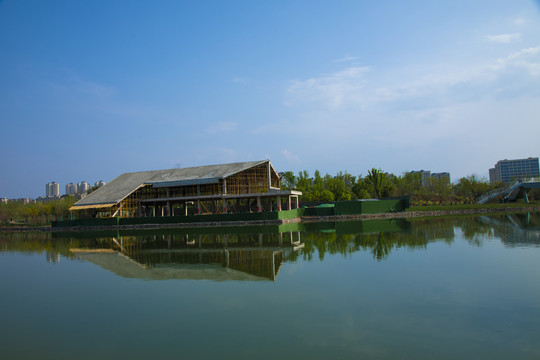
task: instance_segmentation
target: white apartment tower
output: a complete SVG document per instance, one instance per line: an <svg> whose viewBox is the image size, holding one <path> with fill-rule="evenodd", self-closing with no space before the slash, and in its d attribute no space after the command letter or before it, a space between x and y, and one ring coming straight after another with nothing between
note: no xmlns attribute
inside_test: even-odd
<svg viewBox="0 0 540 360"><path fill-rule="evenodd" d="M65 190L65 194L68 195L76 195L77 193L77 185L73 183L70 183L66 185Z"/></svg>
<svg viewBox="0 0 540 360"><path fill-rule="evenodd" d="M46 197L60 197L59 184L53 181L53 182L47 184L46 187Z"/></svg>
<svg viewBox="0 0 540 360"><path fill-rule="evenodd" d="M86 181L82 181L77 184L77 194L81 195L86 193L90 188L90 186Z"/></svg>

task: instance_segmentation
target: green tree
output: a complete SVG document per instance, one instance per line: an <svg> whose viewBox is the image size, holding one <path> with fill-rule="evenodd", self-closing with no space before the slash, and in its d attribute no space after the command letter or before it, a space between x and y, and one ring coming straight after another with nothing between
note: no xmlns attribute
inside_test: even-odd
<svg viewBox="0 0 540 360"><path fill-rule="evenodd" d="M456 194L463 197L467 199L468 202L472 202L478 197L490 190L490 186L486 179L478 177L475 173L466 177L459 179L457 184L454 187Z"/></svg>
<svg viewBox="0 0 540 360"><path fill-rule="evenodd" d="M351 190L353 195L357 199L366 199L370 197L369 190L368 192L367 185L362 177L363 176L359 176L357 180L353 185Z"/></svg>
<svg viewBox="0 0 540 360"><path fill-rule="evenodd" d="M387 185L386 191L388 188L388 179L387 175L383 173L380 169L373 168L368 171L368 175L364 178L364 182L365 182L370 193L375 197L379 199L383 197L383 191Z"/></svg>
<svg viewBox="0 0 540 360"><path fill-rule="evenodd" d="M281 187L286 190L292 190L296 188L296 177L292 171L287 171L283 173L282 172L281 181Z"/></svg>
<svg viewBox="0 0 540 360"><path fill-rule="evenodd" d="M323 190L321 193L320 197L318 200L320 201L324 201L331 202L335 200L335 194L328 190Z"/></svg>

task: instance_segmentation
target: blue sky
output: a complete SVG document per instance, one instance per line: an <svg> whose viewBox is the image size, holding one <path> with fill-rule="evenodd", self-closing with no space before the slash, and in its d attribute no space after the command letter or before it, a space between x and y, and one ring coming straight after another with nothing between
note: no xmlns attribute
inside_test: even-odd
<svg viewBox="0 0 540 360"><path fill-rule="evenodd" d="M333 175L342 170L358 176L373 167L397 174L410 170L450 171L453 180L475 173L484 177L497 160L540 156L540 5L538 1L245 1L30 1L0 0L0 198L35 197L45 194L45 183L56 180L63 190L68 182L111 180L121 173L242 161L270 159L278 171L316 170Z"/></svg>

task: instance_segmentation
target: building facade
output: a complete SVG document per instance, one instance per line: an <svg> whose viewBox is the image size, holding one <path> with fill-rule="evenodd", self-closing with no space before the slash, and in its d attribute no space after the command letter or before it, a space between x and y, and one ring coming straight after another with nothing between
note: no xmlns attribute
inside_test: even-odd
<svg viewBox="0 0 540 360"><path fill-rule="evenodd" d="M449 184L450 182L450 176L449 172L440 172L438 173L432 173L431 176L434 179L448 181Z"/></svg>
<svg viewBox="0 0 540 360"><path fill-rule="evenodd" d="M91 187L90 186L86 181L82 181L77 184L77 193L78 195L82 195L86 193Z"/></svg>
<svg viewBox="0 0 540 360"><path fill-rule="evenodd" d="M69 208L77 218L130 217L149 217L246 212L257 212L296 208L299 204L298 198L302 193L298 191L280 189L280 177L270 162L269 160L176 169L149 171L123 174L88 195Z"/></svg>
<svg viewBox="0 0 540 360"><path fill-rule="evenodd" d="M46 184L46 197L60 197L59 184L55 182L51 182L51 183Z"/></svg>
<svg viewBox="0 0 540 360"><path fill-rule="evenodd" d="M431 173L431 171L427 170L419 170L417 171L411 171L410 174L420 174L421 176L421 182L422 186L427 186L431 185L431 179L442 180L448 181L449 184L450 182L450 173L448 172Z"/></svg>
<svg viewBox="0 0 540 360"><path fill-rule="evenodd" d="M523 159L507 160L507 159L498 161L493 168L489 169L489 173L490 183L492 184L496 182L510 182L517 179L535 177L540 176L539 171L539 157L528 157L530 158Z"/></svg>
<svg viewBox="0 0 540 360"><path fill-rule="evenodd" d="M70 183L66 185L65 190L65 194L73 196L77 194L77 185L73 183Z"/></svg>
<svg viewBox="0 0 540 360"><path fill-rule="evenodd" d="M420 174L421 176L421 180L422 186L426 186L429 185L430 182L429 181L431 177L431 172L429 171L424 170L421 170L417 171L412 171L409 173L414 174Z"/></svg>

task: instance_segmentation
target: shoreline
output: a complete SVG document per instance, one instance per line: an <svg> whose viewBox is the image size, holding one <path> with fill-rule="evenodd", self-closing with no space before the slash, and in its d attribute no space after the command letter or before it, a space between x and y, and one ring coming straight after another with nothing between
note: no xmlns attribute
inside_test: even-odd
<svg viewBox="0 0 540 360"><path fill-rule="evenodd" d="M290 219L267 220L245 221L233 221L211 222L187 223L153 224L143 224L133 225L111 226L76 227L56 228L49 226L25 227L0 227L0 232L42 232L71 231L78 232L102 230L150 229L169 228L186 228L248 226L280 225L284 224L346 221L359 220L386 219L400 219L430 217L472 215L503 213L512 213L533 212L540 211L540 206L527 206L529 207L517 206L519 207L496 208L459 209L453 210L432 210L393 212L369 214L345 215L313 216L303 216Z"/></svg>

